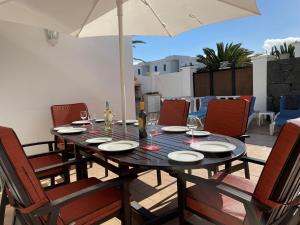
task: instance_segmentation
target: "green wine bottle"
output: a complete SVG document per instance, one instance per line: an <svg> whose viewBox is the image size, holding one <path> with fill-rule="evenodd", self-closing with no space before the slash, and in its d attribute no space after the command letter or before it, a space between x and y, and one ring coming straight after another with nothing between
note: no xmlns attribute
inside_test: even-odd
<svg viewBox="0 0 300 225"><path fill-rule="evenodd" d="M141 138L145 138L147 137L146 124L146 118L147 116L144 110L144 103L142 100L140 103L140 110L138 116L139 132L139 137Z"/></svg>

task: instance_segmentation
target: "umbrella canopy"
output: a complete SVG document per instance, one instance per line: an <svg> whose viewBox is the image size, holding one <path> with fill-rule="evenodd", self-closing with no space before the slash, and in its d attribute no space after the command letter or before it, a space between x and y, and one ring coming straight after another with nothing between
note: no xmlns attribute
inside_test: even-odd
<svg viewBox="0 0 300 225"><path fill-rule="evenodd" d="M245 16L258 15L259 11L257 8L255 0L159 0L123 0L123 27L124 35L151 35L174 36L178 34L194 28L226 20ZM105 36L110 35L119 35L117 12L117 0L53 0L49 1L33 0L0 0L0 19L8 21L26 24L70 34L77 37Z"/></svg>
<svg viewBox="0 0 300 225"><path fill-rule="evenodd" d="M120 61L120 73L122 101L122 117L124 129L126 130L126 97L123 70L123 35L150 35L173 36L191 29L202 26L230 19L246 16L258 15L259 13L255 0L152 0L53 0L49 1L33 0L0 0L0 20L20 23L53 30L69 34L76 37L83 37L119 35Z"/></svg>

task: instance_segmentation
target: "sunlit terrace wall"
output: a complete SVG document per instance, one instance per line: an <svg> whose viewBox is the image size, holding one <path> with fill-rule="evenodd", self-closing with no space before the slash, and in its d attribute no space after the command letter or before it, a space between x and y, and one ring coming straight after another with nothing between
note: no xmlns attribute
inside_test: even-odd
<svg viewBox="0 0 300 225"><path fill-rule="evenodd" d="M103 37L83 39L77 39L60 33L58 45L52 46L46 42L44 30L15 24L1 22L0 27L0 124L14 128L22 143L41 140L48 140L53 138L50 134L49 130L52 124L50 112L50 105L79 102L86 102L92 114L95 113L102 118L105 104L105 100L110 100L114 112L120 117L121 115L118 51L117 37ZM126 38L125 43L126 48L125 53L125 69L128 117L132 119L135 115L134 98L134 82L132 60L131 38Z"/></svg>

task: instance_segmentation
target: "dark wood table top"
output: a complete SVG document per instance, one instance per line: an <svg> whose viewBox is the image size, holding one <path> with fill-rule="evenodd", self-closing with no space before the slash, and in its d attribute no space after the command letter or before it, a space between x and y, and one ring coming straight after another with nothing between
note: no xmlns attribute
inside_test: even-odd
<svg viewBox="0 0 300 225"><path fill-rule="evenodd" d="M163 132L159 135L153 137L153 144L158 145L161 147L158 151L152 151L144 150L142 146L150 145L150 138L148 137L144 139L139 139L138 132L138 128L132 125L127 125L127 134L123 133L122 125L114 124L112 132L105 132L103 123L98 123L92 128L98 132L96 133L90 133L91 126L87 127L88 131L78 134L65 135L60 134L53 130L50 130L52 134L63 138L68 141L72 142L78 146L82 147L83 151L86 149L88 153L99 154L99 156L117 163L128 166L146 168L171 169L181 169L206 168L223 164L237 159L243 156L246 152L246 148L244 143L237 139L225 136L213 134L207 137L200 137L202 138L193 137L201 141L205 141L209 140L214 141L222 141L231 143L236 145L236 149L229 153L211 154L203 153L205 157L204 159L198 162L190 163L181 163L169 160L167 156L170 152L186 150L192 150L189 145L183 142L185 140L191 138L184 133L167 133ZM85 142L87 139L95 137L112 137L113 141L124 140L130 140L139 142L140 146L137 148L129 151L112 153L104 152L98 149L98 145L92 145Z"/></svg>

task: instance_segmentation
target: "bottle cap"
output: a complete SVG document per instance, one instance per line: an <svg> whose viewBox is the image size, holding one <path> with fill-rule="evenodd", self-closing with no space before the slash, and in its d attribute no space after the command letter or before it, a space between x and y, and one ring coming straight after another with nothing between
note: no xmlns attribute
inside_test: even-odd
<svg viewBox="0 0 300 225"><path fill-rule="evenodd" d="M140 103L140 110L144 110L144 102L142 100Z"/></svg>

